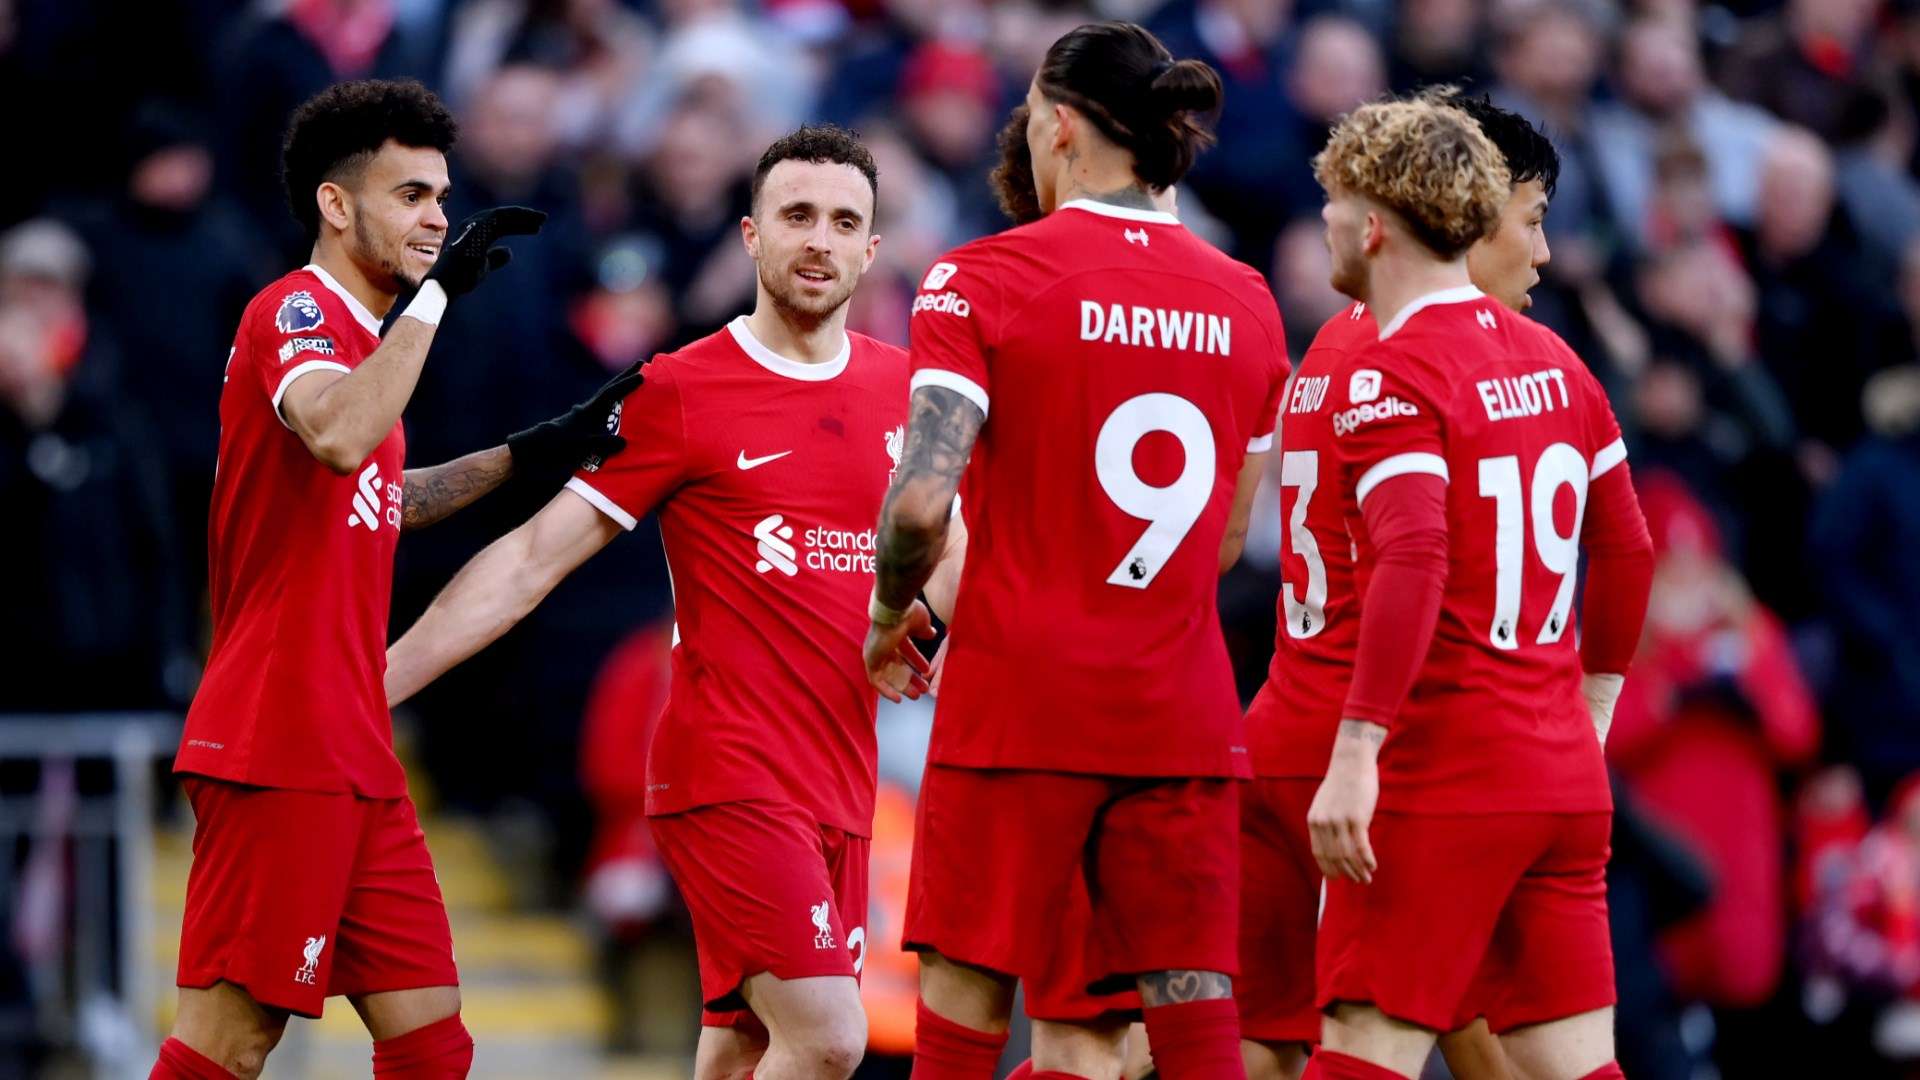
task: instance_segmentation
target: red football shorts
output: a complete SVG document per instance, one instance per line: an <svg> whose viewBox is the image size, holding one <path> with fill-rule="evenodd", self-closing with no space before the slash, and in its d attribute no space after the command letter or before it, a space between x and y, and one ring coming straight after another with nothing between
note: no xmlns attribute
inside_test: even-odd
<svg viewBox="0 0 1920 1080"><path fill-rule="evenodd" d="M1088 973L1089 954L1085 944L1091 939L1093 913L1084 875L1072 875L1056 925L1057 935L1051 943L1052 952L1037 974L1023 979L1024 1010L1030 1019L1067 1023L1087 1023L1118 1016L1137 1020L1142 1006L1137 990L1131 986L1111 993L1093 994L1087 989L1094 977Z"/></svg>
<svg viewBox="0 0 1920 1080"><path fill-rule="evenodd" d="M757 1026L739 990L748 977L766 972L784 980L821 976L858 976L865 954L870 840L818 823L811 813L793 804L756 800L709 805L648 819L659 851L692 917L704 1005L703 1025L716 1027Z"/></svg>
<svg viewBox="0 0 1920 1080"><path fill-rule="evenodd" d="M1252 779L1241 791L1240 840L1240 973L1234 983L1234 996L1240 1012L1242 1033L1245 1038L1273 1042L1319 1042L1322 1018L1315 999L1315 944L1322 894L1322 877L1312 854L1307 814L1321 781L1317 778Z"/></svg>
<svg viewBox="0 0 1920 1080"><path fill-rule="evenodd" d="M1577 814L1504 813L1473 815L1376 814L1369 834L1379 866L1370 885L1330 879L1317 950L1320 1007L1343 1001L1370 1002L1389 1016L1438 1031L1457 1026L1477 1010L1497 1033L1613 1005L1615 997L1604 871L1610 852L1610 813Z"/></svg>
<svg viewBox="0 0 1920 1080"><path fill-rule="evenodd" d="M1059 979L1070 978L1096 994L1126 989L1138 974L1167 970L1235 971L1239 888L1237 850L1238 781L1218 778L1132 778L1021 770L988 770L928 765L920 794L904 938L908 949L936 951L947 958L1023 978L1040 990L1040 1009L1060 1000ZM1091 909L1083 928L1072 907L1077 877ZM1059 952L1076 940L1085 944L1079 973Z"/></svg>
<svg viewBox="0 0 1920 1080"><path fill-rule="evenodd" d="M187 886L177 984L202 989L222 980L242 986L257 1002L308 1017L321 1016L325 997L459 984L448 919L427 846L411 799L364 799L352 795L252 787L190 775L182 781L196 818L192 863Z"/></svg>

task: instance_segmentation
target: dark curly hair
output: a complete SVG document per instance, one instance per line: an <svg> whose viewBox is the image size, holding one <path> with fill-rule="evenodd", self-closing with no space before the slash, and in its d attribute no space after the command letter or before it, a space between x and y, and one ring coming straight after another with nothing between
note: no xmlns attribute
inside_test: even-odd
<svg viewBox="0 0 1920 1080"><path fill-rule="evenodd" d="M1514 186L1530 181L1539 181L1549 199L1554 195L1560 170L1560 157L1549 138L1521 115L1493 104L1485 94L1470 96L1456 87L1446 86L1431 90L1426 94L1431 100L1457 108L1474 120L1504 158Z"/></svg>
<svg viewBox="0 0 1920 1080"><path fill-rule="evenodd" d="M858 133L834 124L808 124L774 141L760 157L752 177L751 200L755 210L766 178L776 164L790 160L821 164L842 164L855 168L867 178L877 206L878 170L872 154L860 140Z"/></svg>
<svg viewBox="0 0 1920 1080"><path fill-rule="evenodd" d="M319 234L319 214L313 193L322 182L340 182L356 176L388 139L409 148L431 148L446 154L457 138L457 122L436 94L414 79L393 80L362 80L335 84L308 100L293 113L283 145L282 176L290 211L311 239Z"/></svg>

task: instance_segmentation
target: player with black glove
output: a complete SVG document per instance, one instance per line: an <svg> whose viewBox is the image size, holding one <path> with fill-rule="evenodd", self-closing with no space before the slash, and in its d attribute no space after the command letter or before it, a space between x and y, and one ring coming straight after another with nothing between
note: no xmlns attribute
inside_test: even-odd
<svg viewBox="0 0 1920 1080"><path fill-rule="evenodd" d="M403 294L390 309L381 329L383 339L399 317L409 317L437 327L449 301L474 290L487 275L506 266L512 258L511 250L494 242L504 236L537 235L547 216L544 212L521 206L504 206L482 210L465 219L451 231L436 261L412 294Z"/></svg>

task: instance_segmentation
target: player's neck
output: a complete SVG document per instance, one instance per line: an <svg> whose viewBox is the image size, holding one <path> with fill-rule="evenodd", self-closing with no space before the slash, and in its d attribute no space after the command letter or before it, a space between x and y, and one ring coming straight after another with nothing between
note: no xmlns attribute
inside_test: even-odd
<svg viewBox="0 0 1920 1080"><path fill-rule="evenodd" d="M354 261L337 244L315 243L311 255L310 262L322 268L376 318L384 318L396 300L395 295L381 290L372 284Z"/></svg>
<svg viewBox="0 0 1920 1080"><path fill-rule="evenodd" d="M1414 301L1429 294L1473 284L1463 256L1451 261L1415 257L1378 259L1371 268L1368 295L1363 298L1379 326L1389 326L1400 311Z"/></svg>
<svg viewBox="0 0 1920 1080"><path fill-rule="evenodd" d="M817 321L801 322L782 310L763 291L753 311L747 318L747 328L758 341L776 354L799 363L810 364L824 363L836 359L845 345L846 304Z"/></svg>
<svg viewBox="0 0 1920 1080"><path fill-rule="evenodd" d="M1156 209L1150 190L1134 174L1130 157L1117 151L1102 148L1068 156L1065 160L1063 172L1056 185L1056 205L1062 205L1075 200L1089 200L1118 206L1147 210Z"/></svg>

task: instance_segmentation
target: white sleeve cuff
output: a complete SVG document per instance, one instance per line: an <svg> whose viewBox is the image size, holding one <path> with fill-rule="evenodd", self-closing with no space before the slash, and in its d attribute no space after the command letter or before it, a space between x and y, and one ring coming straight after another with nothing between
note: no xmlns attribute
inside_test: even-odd
<svg viewBox="0 0 1920 1080"><path fill-rule="evenodd" d="M350 374L352 370L339 362L327 360L309 360L296 365L284 373L271 398L272 407L282 423L291 429L280 409L282 400L292 384L301 377L312 372L324 370Z"/></svg>
<svg viewBox="0 0 1920 1080"><path fill-rule="evenodd" d="M622 526L623 530L632 531L637 525L637 519L604 494L590 485L583 479L577 476L569 479L564 488L574 492L602 513Z"/></svg>
<svg viewBox="0 0 1920 1080"><path fill-rule="evenodd" d="M1247 453L1263 453L1271 451L1275 437L1273 433L1251 439L1247 446Z"/></svg>
<svg viewBox="0 0 1920 1080"><path fill-rule="evenodd" d="M910 383L910 392L928 386L942 387L956 392L977 406L985 417L988 413L989 400L986 390L968 377L948 370L935 368L923 368L913 374Z"/></svg>
<svg viewBox="0 0 1920 1080"><path fill-rule="evenodd" d="M1627 451L1623 440L1618 438L1595 454L1590 471L1590 480L1596 479L1627 459Z"/></svg>
<svg viewBox="0 0 1920 1080"><path fill-rule="evenodd" d="M1391 456L1376 463L1362 475L1356 486L1356 504L1363 503L1368 494L1382 482L1401 475L1418 474L1433 475L1445 482L1450 479L1446 461L1437 454L1425 452L1410 452Z"/></svg>

